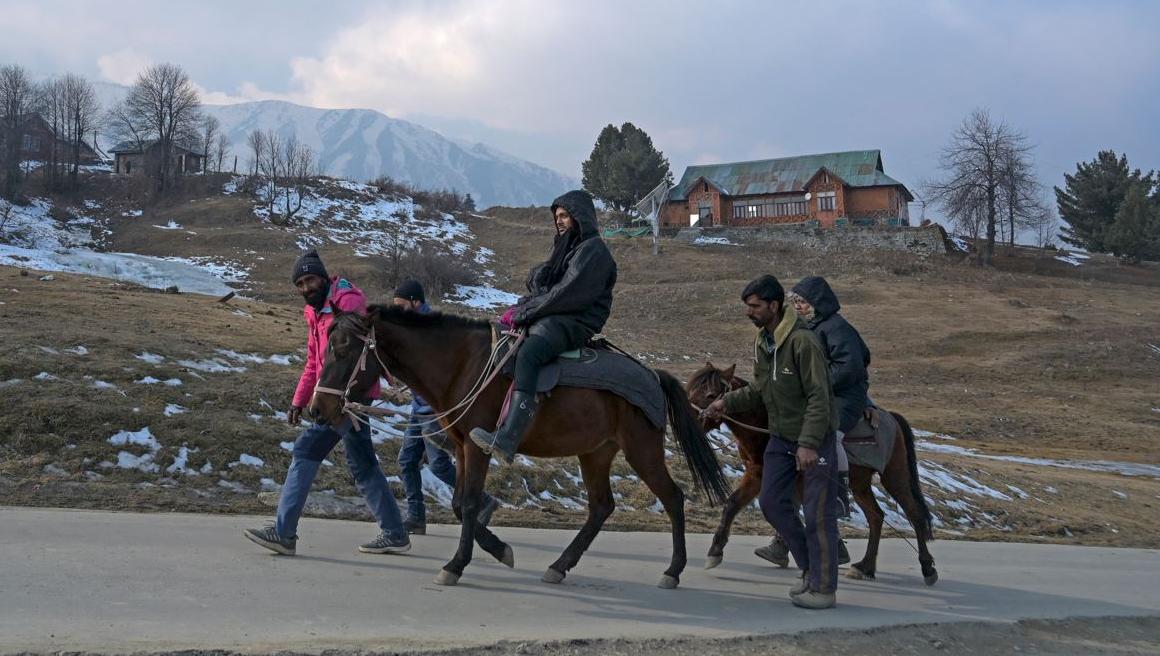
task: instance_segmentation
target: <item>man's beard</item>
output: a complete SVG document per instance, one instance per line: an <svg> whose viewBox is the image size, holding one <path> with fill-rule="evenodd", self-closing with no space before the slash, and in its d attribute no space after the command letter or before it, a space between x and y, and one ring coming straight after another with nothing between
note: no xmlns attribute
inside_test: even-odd
<svg viewBox="0 0 1160 656"><path fill-rule="evenodd" d="M328 280L322 288L303 295L305 302L317 311L321 311L325 305L329 292L330 285Z"/></svg>
<svg viewBox="0 0 1160 656"><path fill-rule="evenodd" d="M753 326L760 328L764 326L766 322L757 318L750 317L750 321L755 325Z"/></svg>

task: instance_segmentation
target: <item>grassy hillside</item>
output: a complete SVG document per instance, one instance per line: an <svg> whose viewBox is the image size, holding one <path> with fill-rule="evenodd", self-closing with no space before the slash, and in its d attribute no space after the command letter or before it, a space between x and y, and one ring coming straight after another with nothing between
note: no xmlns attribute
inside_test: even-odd
<svg viewBox="0 0 1160 656"><path fill-rule="evenodd" d="M859 328L873 351L871 395L884 407L901 412L923 431L923 477L945 536L1160 546L1154 445L1160 433L1160 334L1160 276L1154 268L1124 268L1096 257L1078 267L1025 252L1001 259L995 270L980 270L945 257L922 259L894 252L819 252L767 245L698 247L665 240L660 257L652 257L647 241L616 240L610 244L621 269L609 337L653 365L684 377L707 360L750 374L751 328L736 295L747 280L769 271L790 283L809 273L828 276L842 300L844 313ZM0 494L8 503L236 512L266 509L257 494L281 481L290 454L281 446L296 433L276 415L288 405L305 337L301 314L284 276L306 230L275 227L255 216L252 201L236 194L209 193L130 217L111 199L101 199L110 248L156 255L223 257L248 268L246 299L223 305L206 296L165 294L103 279L58 274L49 282L11 267L0 268L0 436ZM583 498L574 461L529 461L495 470L490 487L510 505L497 515L498 524L579 525ZM463 242L490 250L491 285L518 293L526 270L548 252L553 234L545 210L500 209L462 219L470 230ZM332 269L346 272L379 301L388 296L384 257L354 255L377 237L369 230L353 243L328 242L321 248ZM620 462L616 487L622 507L609 522L614 528L664 526L653 499ZM318 484L338 497L355 494L338 451ZM379 452L388 475L396 474L397 440L381 426ZM691 527L711 528L717 512L693 499ZM742 515L739 530L766 532L759 514L751 509ZM741 466L726 446L721 458L733 471ZM144 229L172 221L183 230ZM428 490L436 500L447 492L432 482ZM673 462L674 474L687 483L681 464ZM145 384L147 377L182 385ZM335 512L361 513L354 503Z"/></svg>

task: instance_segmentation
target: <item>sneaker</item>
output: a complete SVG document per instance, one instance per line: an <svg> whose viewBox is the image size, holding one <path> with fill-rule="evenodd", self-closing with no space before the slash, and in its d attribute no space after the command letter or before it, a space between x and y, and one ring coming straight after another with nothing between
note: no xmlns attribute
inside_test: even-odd
<svg viewBox="0 0 1160 656"><path fill-rule="evenodd" d="M408 536L405 534L400 537L391 537L387 532L381 532L379 536L373 541L359 546L359 551L364 553L385 554L390 554L405 553L411 549L411 544Z"/></svg>
<svg viewBox="0 0 1160 656"><path fill-rule="evenodd" d="M425 535L425 521L414 520L410 518L406 518L403 523L404 528L409 535Z"/></svg>
<svg viewBox="0 0 1160 656"><path fill-rule="evenodd" d="M839 548L838 565L844 565L849 563L851 559L847 547L845 540L840 540L839 544Z"/></svg>
<svg viewBox="0 0 1160 656"><path fill-rule="evenodd" d="M477 516L477 520L480 526L487 527L489 524L495 511L501 506L500 502L494 497L489 495L483 506L479 511Z"/></svg>
<svg viewBox="0 0 1160 656"><path fill-rule="evenodd" d="M833 608L836 604L836 593L823 593L811 590L807 590L801 594L791 597L792 604L796 606L808 609L824 609Z"/></svg>
<svg viewBox="0 0 1160 656"><path fill-rule="evenodd" d="M273 524L260 529L246 529L243 534L253 542L282 555L294 556L296 552L296 545L297 537L288 538L284 538L278 535Z"/></svg>
<svg viewBox="0 0 1160 656"><path fill-rule="evenodd" d="M790 588L789 595L792 598L809 591L808 575L808 571L803 571L801 575L801 579Z"/></svg>
<svg viewBox="0 0 1160 656"><path fill-rule="evenodd" d="M775 536L768 545L755 549L754 554L761 558L770 562L782 568L787 568L789 563L789 550L788 546L779 536Z"/></svg>

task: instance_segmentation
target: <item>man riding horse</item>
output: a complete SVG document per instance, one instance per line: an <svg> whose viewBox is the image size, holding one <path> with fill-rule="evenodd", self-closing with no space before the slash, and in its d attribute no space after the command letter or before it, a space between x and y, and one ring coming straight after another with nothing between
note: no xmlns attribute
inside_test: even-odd
<svg viewBox="0 0 1160 656"><path fill-rule="evenodd" d="M470 437L485 453L496 453L510 464L526 432L533 422L538 406L536 388L539 371L562 353L579 348L602 329L611 311L612 293L617 277L617 267L606 245L599 235L595 209L591 194L575 189L557 198L550 206L557 232L549 259L532 269L527 280L528 294L504 315L516 329L526 329L526 336L516 356L514 391L506 419L493 433L479 426L471 430Z"/></svg>

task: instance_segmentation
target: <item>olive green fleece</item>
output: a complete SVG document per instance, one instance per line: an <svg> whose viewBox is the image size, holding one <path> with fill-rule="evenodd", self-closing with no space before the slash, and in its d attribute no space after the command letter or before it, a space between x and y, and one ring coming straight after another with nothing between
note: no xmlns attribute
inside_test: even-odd
<svg viewBox="0 0 1160 656"><path fill-rule="evenodd" d="M752 412L764 407L768 415L769 426L772 434L809 448L818 448L827 435L837 427L825 353L816 337L794 312L786 312L773 331L774 349L771 354L764 346L764 329L758 332L754 344L754 384L731 392L724 397L726 414Z"/></svg>

